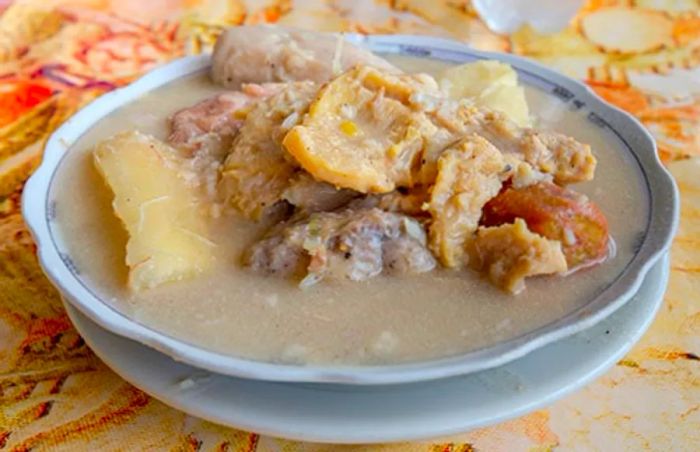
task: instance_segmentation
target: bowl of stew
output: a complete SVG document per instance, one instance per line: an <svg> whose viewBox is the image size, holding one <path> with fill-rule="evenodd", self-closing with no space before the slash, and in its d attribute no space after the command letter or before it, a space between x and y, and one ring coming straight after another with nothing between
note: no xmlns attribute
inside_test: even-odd
<svg viewBox="0 0 700 452"><path fill-rule="evenodd" d="M213 55L188 56L156 69L126 87L107 93L70 118L48 141L43 162L24 188L23 213L36 241L42 267L66 300L104 328L152 347L181 361L222 374L272 381L363 384L401 383L454 376L498 366L591 326L621 307L635 294L649 269L668 249L677 224L678 198L673 181L658 159L653 138L635 118L601 100L585 85L530 61L511 55L480 52L452 40L409 36L332 36L266 26L231 29L221 36Z"/></svg>

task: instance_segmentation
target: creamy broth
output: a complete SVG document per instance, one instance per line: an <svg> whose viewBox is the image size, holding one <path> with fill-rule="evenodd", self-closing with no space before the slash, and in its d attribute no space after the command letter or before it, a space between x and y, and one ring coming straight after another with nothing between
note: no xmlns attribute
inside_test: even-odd
<svg viewBox="0 0 700 452"><path fill-rule="evenodd" d="M580 308L617 277L632 256L634 243L644 228L647 214L645 192L635 164L625 153L615 135L588 122L583 114L568 113L564 104L533 88L527 88L527 98L540 126L563 132L591 145L599 161L595 181L574 187L597 202L607 217L618 250L615 256L601 265L565 277L528 278L526 291L514 297L493 287L475 272L441 270L426 274L397 277L379 277L362 282L324 282L302 291L292 281L254 274L239 266L241 251L263 232L265 227L234 218L220 218L212 226L212 236L217 244L215 269L195 279L170 284L133 294L126 288L127 269L124 263L127 234L111 209L112 194L94 169L90 152L96 143L119 131L136 129L165 140L168 114L219 91L204 74L183 79L156 90L101 120L72 146L60 166L51 188L51 198L55 200L58 234L84 281L115 309L145 325L181 340L227 354L267 361L302 363L370 364L415 361L469 352L526 334ZM445 64L408 58L391 58L407 71L437 71Z"/></svg>

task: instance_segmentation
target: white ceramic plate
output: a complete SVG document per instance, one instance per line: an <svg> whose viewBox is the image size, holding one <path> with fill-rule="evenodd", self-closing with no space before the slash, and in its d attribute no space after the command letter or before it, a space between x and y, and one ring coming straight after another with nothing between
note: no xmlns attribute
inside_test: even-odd
<svg viewBox="0 0 700 452"><path fill-rule="evenodd" d="M594 325L619 308L637 291L646 273L668 247L677 224L678 198L673 180L659 162L653 139L634 118L604 102L582 84L527 60L510 55L477 52L460 43L436 38L404 36L378 36L366 37L357 35L348 39L377 52L401 54L457 62L486 58L504 60L518 69L521 82L547 92L602 129L601 133L613 133L645 181L649 206L646 232L637 242L636 253L622 273L596 297L582 307L541 328L492 346L457 356L409 364L355 367L305 366L264 363L213 352L154 330L120 313L98 297L79 276L59 239L54 234L55 227L53 206L49 194L51 180L66 149L97 121L121 106L158 87L185 76L205 70L209 64L209 56L183 58L153 71L131 85L103 96L69 119L48 141L43 163L26 185L22 204L24 215L37 243L40 261L48 276L70 302L87 316L108 330L143 343L187 363L219 373L260 380L366 384L385 384L427 380L469 373L501 365L543 346Z"/></svg>
<svg viewBox="0 0 700 452"><path fill-rule="evenodd" d="M619 360L641 336L648 327L661 304L668 277L668 254L648 274L638 293L622 308L592 328L542 348L504 366L464 376L429 382L381 386L359 386L261 382L209 374L191 366L179 363L152 349L104 330L70 305L65 304L77 329L97 355L126 380L164 402L185 412L220 424L265 434L307 441L349 443L387 442L420 439L453 434L503 421L542 407L591 381Z"/></svg>

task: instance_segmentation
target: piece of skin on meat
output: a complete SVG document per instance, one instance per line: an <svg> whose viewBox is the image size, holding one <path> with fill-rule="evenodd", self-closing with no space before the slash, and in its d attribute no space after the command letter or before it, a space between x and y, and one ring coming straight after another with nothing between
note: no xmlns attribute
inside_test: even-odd
<svg viewBox="0 0 700 452"><path fill-rule="evenodd" d="M567 269L566 259L562 251L560 242L548 239L529 230L525 222L521 219L516 219L514 223L491 227L479 227L475 239L469 243L472 264L475 268L485 271L492 283L497 286L514 294L521 292L525 287L524 279L531 276L564 273Z"/></svg>
<svg viewBox="0 0 700 452"><path fill-rule="evenodd" d="M368 279L383 273L420 273L430 271L436 266L435 259L427 248L425 231L420 223L411 217L374 208L360 209L347 208L339 211L318 213L288 221L275 227L260 241L252 246L244 257L244 263L257 272L282 276L302 278L300 285L306 287L325 279L347 279L355 281Z"/></svg>
<svg viewBox="0 0 700 452"><path fill-rule="evenodd" d="M472 106L467 103L443 100L429 114L433 121L450 134L445 137L438 135L427 146L424 153L420 179L429 181L434 177L437 160L444 149L444 141L449 142L452 137L475 133L486 139L502 152L516 157L528 163L535 169L545 174L551 174L555 182L561 185L592 180L594 175L597 162L589 145L581 143L570 137L554 132L520 127L501 113L486 109Z"/></svg>
<svg viewBox="0 0 700 452"><path fill-rule="evenodd" d="M308 172L318 179L339 187L348 188L363 193L388 193L399 187L413 185L413 176L427 137L433 136L437 129L425 115L413 109L410 103L412 94L430 92L439 94L437 82L428 76L388 74L366 66L359 66L344 73L327 84L319 91L302 123L289 131L283 142L285 149Z"/></svg>
<svg viewBox="0 0 700 452"><path fill-rule="evenodd" d="M298 164L282 150L281 142L287 130L299 122L318 89L316 83L307 81L287 84L283 90L254 104L235 138L221 170L221 176L218 188L225 205L233 207L246 218L258 220L265 214L266 210L281 201L294 176L298 171Z"/></svg>
<svg viewBox="0 0 700 452"><path fill-rule="evenodd" d="M438 161L436 182L431 191L428 206L432 221L429 232L430 248L445 267L459 267L466 263L465 244L477 229L484 205L500 191L506 165L501 152L485 139L477 135L471 135L442 153Z"/></svg>
<svg viewBox="0 0 700 452"><path fill-rule="evenodd" d="M336 35L270 25L234 26L223 32L215 46L212 61L212 77L215 82L225 87L238 88L242 83L253 82L257 83L311 80L320 83L326 82L335 75L358 64L363 64L398 73L398 69L380 57L366 50L357 47Z"/></svg>

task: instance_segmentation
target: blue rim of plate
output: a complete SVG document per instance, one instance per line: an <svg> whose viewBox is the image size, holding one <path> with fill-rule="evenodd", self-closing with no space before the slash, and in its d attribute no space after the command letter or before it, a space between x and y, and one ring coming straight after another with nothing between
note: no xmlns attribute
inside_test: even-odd
<svg viewBox="0 0 700 452"><path fill-rule="evenodd" d="M445 39L406 35L345 35L346 40L378 53L388 53L441 60L459 63L482 59L497 59L511 64L525 83L550 92L572 108L587 113L587 119L602 129L608 129L624 144L644 178L650 203L645 234L639 239L635 255L616 279L584 306L555 321L513 339L460 355L404 364L371 366L322 366L278 364L250 360L214 352L154 330L124 315L99 298L81 278L69 255L61 250L54 236L55 204L49 196L53 176L70 146L104 116L151 90L186 76L204 71L210 66L210 56L204 55L181 58L150 72L131 84L99 97L66 121L48 140L42 163L25 185L22 201L23 215L37 245L40 264L48 277L72 305L105 329L145 344L178 360L217 373L259 380L293 382L361 384L392 384L429 380L470 373L502 365L536 349L590 327L606 317L623 305L637 292L647 272L670 246L678 223L679 201L675 183L658 158L655 142L649 133L634 117L602 100L586 85L526 59L514 55L476 51L461 43Z"/></svg>

